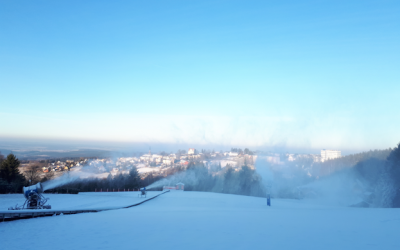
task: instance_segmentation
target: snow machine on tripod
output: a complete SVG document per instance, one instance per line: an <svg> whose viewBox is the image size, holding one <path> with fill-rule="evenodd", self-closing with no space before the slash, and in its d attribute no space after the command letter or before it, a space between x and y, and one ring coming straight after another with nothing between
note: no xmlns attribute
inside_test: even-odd
<svg viewBox="0 0 400 250"><path fill-rule="evenodd" d="M23 187L23 194L26 199L25 203L22 206L18 206L18 203L15 207L11 207L7 210L12 210L33 209L51 209L51 205L45 205L49 198L47 198L43 197L42 193L44 192L42 184L40 182L35 185L29 186L27 187Z"/></svg>
<svg viewBox="0 0 400 250"><path fill-rule="evenodd" d="M146 187L142 187L144 188L140 188L140 194L139 192L138 196L143 197L143 196L146 197L147 195Z"/></svg>

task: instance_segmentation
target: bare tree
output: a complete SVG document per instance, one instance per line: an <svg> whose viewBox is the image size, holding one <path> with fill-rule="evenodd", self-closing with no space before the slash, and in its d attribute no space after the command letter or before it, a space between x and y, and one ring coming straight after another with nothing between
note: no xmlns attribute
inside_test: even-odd
<svg viewBox="0 0 400 250"><path fill-rule="evenodd" d="M53 171L49 170L48 172L44 174L44 176L40 181L40 182L44 182L53 178L55 174L54 173Z"/></svg>
<svg viewBox="0 0 400 250"><path fill-rule="evenodd" d="M39 182L41 178L40 179L41 171L41 167L36 165L32 166L27 167L27 169L24 173L25 177L29 182L30 180L30 185L31 185L35 184Z"/></svg>

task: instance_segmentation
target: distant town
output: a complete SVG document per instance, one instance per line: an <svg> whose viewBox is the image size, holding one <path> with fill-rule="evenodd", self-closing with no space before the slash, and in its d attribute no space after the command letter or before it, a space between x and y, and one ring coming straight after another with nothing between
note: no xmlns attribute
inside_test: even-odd
<svg viewBox="0 0 400 250"><path fill-rule="evenodd" d="M134 166L143 180L149 175L165 177L179 169L185 169L192 162L201 163L211 171L216 172L226 167L230 167L238 171L240 167L245 165L254 170L255 161L260 157L267 162L276 165L280 165L286 162L295 162L300 160L317 163L323 162L341 157L341 151L335 150L321 150L321 155L311 154L295 154L261 153L252 151L248 149L233 148L229 151L221 152L223 151L205 150L203 149L199 151L194 148L190 148L187 150L179 150L175 153L169 154L162 152L157 154L153 154L150 149L148 153L133 157L105 158L88 158L80 157L77 159L55 160L50 159L26 163L20 165L20 171L23 173L32 172L32 166L37 171L41 173L36 177L44 178L46 175L50 179L61 175L67 171L89 171L98 178L107 178L109 175L114 176L118 174L127 174ZM303 169L310 175L311 170L307 167Z"/></svg>

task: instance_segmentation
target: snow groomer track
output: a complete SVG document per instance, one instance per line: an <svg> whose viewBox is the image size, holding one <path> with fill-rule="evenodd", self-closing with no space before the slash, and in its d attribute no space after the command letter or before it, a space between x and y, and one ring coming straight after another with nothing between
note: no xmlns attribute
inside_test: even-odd
<svg viewBox="0 0 400 250"><path fill-rule="evenodd" d="M64 215L72 214L87 213L92 213L112 210L123 209L129 208L140 205L170 191L168 190L148 198L144 198L139 202L130 205L124 206L113 207L99 208L77 209L36 209L12 210L0 211L0 222L24 219L34 218L47 216Z"/></svg>

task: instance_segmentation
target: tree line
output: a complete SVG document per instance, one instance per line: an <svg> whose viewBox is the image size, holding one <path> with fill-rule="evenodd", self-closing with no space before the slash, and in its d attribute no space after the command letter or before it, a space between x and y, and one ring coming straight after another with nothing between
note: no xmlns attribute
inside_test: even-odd
<svg viewBox="0 0 400 250"><path fill-rule="evenodd" d="M334 166L336 170L347 169L352 168L365 181L371 185L373 194L371 199L379 201L380 206L387 207L400 207L400 142L397 147L393 149L372 151L348 156L322 163L317 164L318 169L326 169L329 165ZM239 168L234 169L228 165L221 170L221 165L215 166L215 171L211 171L201 162L190 162L187 169L177 169L167 174L172 175L177 172L183 172L189 174L193 174L196 178L195 182L188 181L185 185L185 191L202 191L257 196L265 196L265 187L263 187L261 177L251 168L245 165ZM82 192L89 192L98 189L137 189L141 187L147 186L161 179L166 176L154 175L150 174L144 177L140 177L136 168L132 168L128 174L118 174L114 176L110 175L104 179L87 179L66 185L66 187L79 189ZM25 172L25 176L20 173L18 169L20 162L12 153L5 157L0 154L0 193L17 192L21 192L23 185L36 184L28 181L30 180L36 182L41 180L34 178L35 170ZM309 162L303 162L303 164L312 164Z"/></svg>
<svg viewBox="0 0 400 250"><path fill-rule="evenodd" d="M360 176L367 182L370 184L372 193L370 200L381 207L393 207L400 208L400 142L397 147L392 150L384 157L387 152L382 152L385 154L378 154L377 157L364 158L355 165L355 169Z"/></svg>
<svg viewBox="0 0 400 250"><path fill-rule="evenodd" d="M137 190L145 185L146 182L159 180L152 176L146 176L146 178L141 179L137 170L134 166L127 174L121 174L113 175L109 174L107 178L87 178L75 181L58 187L53 190L49 190L49 192L59 192L59 190L76 190L80 192L88 192L101 191L103 192L117 190L121 191L126 190Z"/></svg>
<svg viewBox="0 0 400 250"><path fill-rule="evenodd" d="M112 176L111 174L105 179L100 179L94 178L81 180L59 187L59 189L77 189L81 192L105 191L135 189L148 186L165 177L180 173L181 178L174 182L184 182L185 186L185 191L193 191L212 192L243 195L265 197L265 190L261 181L261 177L251 168L245 165L238 169L235 169L228 165L221 171L221 165L215 165L217 172L212 171L200 161L191 161L187 168L176 168L165 176L149 174L141 178L134 166L127 174L119 174ZM162 190L162 185L151 190ZM174 185L177 183L171 182L170 185Z"/></svg>
<svg viewBox="0 0 400 250"><path fill-rule="evenodd" d="M10 154L5 158L0 152L0 193L18 192L22 192L22 186L27 185L27 181L24 175L21 174L18 168L20 164L20 162L14 154Z"/></svg>
<svg viewBox="0 0 400 250"><path fill-rule="evenodd" d="M216 166L216 172L211 171L201 162L190 162L186 169L181 168L177 168L167 174L172 175L179 172L183 172L195 175L197 182L185 182L185 190L190 191L199 191L258 196L265 196L265 191L261 181L261 177L256 174L256 171L245 165L236 170L229 165L222 170L220 165ZM141 177L134 166L127 174L121 174L113 175L109 174L107 178L102 179L96 178L89 178L77 181L58 187L58 189L74 189L83 192L90 192L102 190L134 190L147 186L167 176L155 175L151 174ZM18 168L20 163L14 154L9 154L6 158L0 154L0 193L7 193L11 192L20 193L23 186L33 185L39 182L43 182L51 178L49 175L41 179L39 175L40 171L40 166L32 166L22 175ZM161 190L162 187L158 187L157 190Z"/></svg>
<svg viewBox="0 0 400 250"><path fill-rule="evenodd" d="M201 162L191 161L188 166L187 169L183 170L182 181L185 185L185 191L196 191L211 192L243 195L252 196L265 197L265 189L262 183L261 177L257 174L255 170L246 165L239 168L234 168L229 165L222 169L220 164L212 167L216 167L212 171Z"/></svg>

